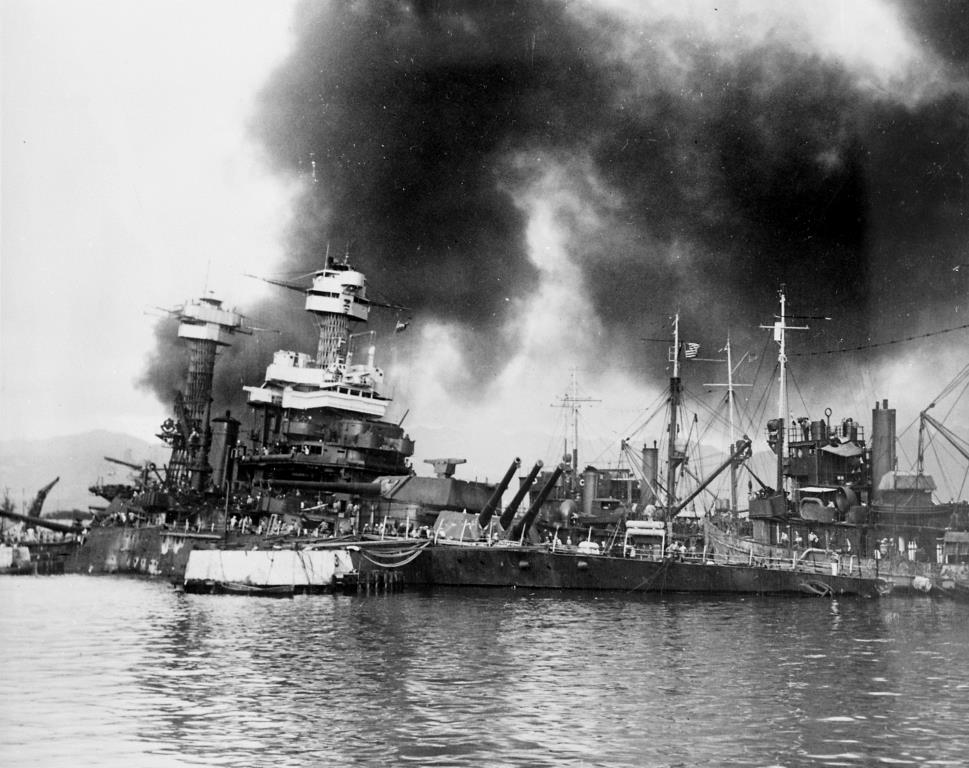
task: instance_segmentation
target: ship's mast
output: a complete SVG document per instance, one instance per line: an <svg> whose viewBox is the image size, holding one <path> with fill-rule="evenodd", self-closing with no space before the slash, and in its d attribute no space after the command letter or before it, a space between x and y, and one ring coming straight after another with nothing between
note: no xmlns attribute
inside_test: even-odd
<svg viewBox="0 0 969 768"><path fill-rule="evenodd" d="M732 352L730 338L728 333L725 347L722 351L726 353L726 359L711 360L714 362L726 362L727 368L727 383L705 383L703 387L726 387L727 394L730 452L735 452L737 447L736 440L735 393L735 387L749 387L751 384L735 384L733 376L736 369L732 362ZM732 462L730 468L731 509L736 512L738 508L737 474L738 462ZM737 368L746 357L746 353L738 363Z"/></svg>
<svg viewBox="0 0 969 768"><path fill-rule="evenodd" d="M207 458L210 440L209 421L215 360L219 348L230 346L232 337L236 332L251 333L243 325L243 316L235 311L223 308L221 301L209 296L201 299L189 301L170 313L179 320L178 338L185 340L188 348L189 365L185 381L185 392L176 398L176 420L165 423L161 437L171 444L173 449L169 467L169 481L178 484L189 478L192 488L203 488L205 475L210 471Z"/></svg>
<svg viewBox="0 0 969 768"><path fill-rule="evenodd" d="M779 384L778 417L782 424L786 424L787 401L786 382L786 338L785 331L786 309L786 297L782 286L779 293L780 307L780 320L776 327L779 332L779 352L778 356L779 372Z"/></svg>
<svg viewBox="0 0 969 768"><path fill-rule="evenodd" d="M580 398L578 394L576 368L571 370L571 379L570 392L561 398L560 402L555 407L569 408L569 425L572 436L572 444L571 457L572 475L571 482L574 488L579 474L578 455L578 416L582 403L601 402L596 398ZM565 445L565 454L569 455L568 444Z"/></svg>
<svg viewBox="0 0 969 768"><path fill-rule="evenodd" d="M809 326L787 326L785 285L782 285L778 292L779 296L780 310L779 319L771 326L759 326L763 329L773 329L774 339L779 345L778 361L779 377L779 387L778 410L776 429L778 442L776 446L777 459L776 486L778 493L783 493L784 478L783 467L783 460L786 441L787 418L786 367L787 360L786 349L786 337L785 332L789 330L807 330Z"/></svg>
<svg viewBox="0 0 969 768"><path fill-rule="evenodd" d="M733 372L730 339L728 334L725 349L726 355L728 380L727 385L728 409L729 436L731 451L735 448L735 414ZM737 493L737 469L736 462L731 462L730 471L731 509L734 514L738 509Z"/></svg>
<svg viewBox="0 0 969 768"><path fill-rule="evenodd" d="M333 264L327 254L324 269L314 274L312 287L306 291L305 309L316 317L319 333L316 362L322 368L334 368L345 362L348 347L350 322L367 323L370 305L366 295L366 282L363 274L352 269L347 262Z"/></svg>
<svg viewBox="0 0 969 768"><path fill-rule="evenodd" d="M670 381L670 414L667 469L667 520L671 520L675 506L675 472L679 462L675 461L676 449L677 417L680 399L679 357L680 353L679 332L679 316L677 312L673 320L674 342L672 353L672 360L673 366Z"/></svg>

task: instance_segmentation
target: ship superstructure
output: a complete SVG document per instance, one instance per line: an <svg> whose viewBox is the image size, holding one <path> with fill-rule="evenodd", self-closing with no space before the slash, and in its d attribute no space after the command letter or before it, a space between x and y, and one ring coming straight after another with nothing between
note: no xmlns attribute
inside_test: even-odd
<svg viewBox="0 0 969 768"><path fill-rule="evenodd" d="M212 444L210 413L215 362L219 349L230 346L234 333L251 333L244 325L244 317L234 310L224 308L221 301L209 295L202 298L188 301L170 313L179 320L177 336L188 346L188 368L185 380L185 391L176 394L174 416L165 421L158 436L172 447L166 478L169 486L175 488L188 486L196 490L204 489L213 471L209 463L209 451Z"/></svg>
<svg viewBox="0 0 969 768"><path fill-rule="evenodd" d="M896 412L885 399L874 404L868 441L863 426L852 416L833 420L831 408L825 409L824 418L784 417L785 407L767 425L767 442L776 455L777 487L765 489L750 501L751 538L741 543L756 555L773 556L786 549L820 548L854 557L856 562L872 563L884 575L898 577L901 586L910 588L913 576L924 574L937 581L940 566L962 561L947 550L949 539L958 539L969 526L969 506L964 503L935 503L931 496L937 485L922 465L925 411L920 431L919 464L915 471L907 472L897 469L896 440ZM781 291L781 319L774 325L775 339L780 346L779 365L783 377L785 329L784 296ZM968 458L964 443L947 430L941 432ZM927 589L932 582L927 578L924 583Z"/></svg>
<svg viewBox="0 0 969 768"><path fill-rule="evenodd" d="M579 459L579 413L583 405L600 402L597 398L580 396L575 371L572 371L570 390L552 407L566 409L568 425L561 462L563 470L554 486L547 491L537 522L539 529L566 529L570 527L584 528L591 525L605 526L632 517L640 516L644 504L651 503L654 499L649 490L642 490L644 472L649 476L649 467L652 460L652 487L655 487L656 449L644 447L642 457L636 457L628 441L623 441L621 448L621 461L627 461L629 466L602 467L588 464L580 470ZM539 472L528 491L528 498L531 505L539 496L554 473L554 468Z"/></svg>
<svg viewBox="0 0 969 768"><path fill-rule="evenodd" d="M325 267L313 274L311 286L305 290L305 310L314 316L319 329L316 356L289 350L276 351L262 385L244 387L254 415L250 452L239 460L239 471L252 482L278 486L323 482L347 482L368 481L382 475L401 475L410 473L408 461L415 446L399 424L383 421L391 401L379 392L385 375L375 364L374 332L351 332L367 322L373 302L368 299L365 275L347 264L328 261Z"/></svg>

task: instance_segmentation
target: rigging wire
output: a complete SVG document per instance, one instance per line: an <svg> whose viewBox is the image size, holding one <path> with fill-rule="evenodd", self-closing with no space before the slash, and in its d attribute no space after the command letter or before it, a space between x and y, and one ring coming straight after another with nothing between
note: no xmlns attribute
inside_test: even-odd
<svg viewBox="0 0 969 768"><path fill-rule="evenodd" d="M942 420L944 421L949 418L958 403L959 403L969 390L969 380L968 378L960 393L956 397L948 410ZM969 367L967 367L967 372L969 372Z"/></svg>
<svg viewBox="0 0 969 768"><path fill-rule="evenodd" d="M961 386L941 421L946 421L969 390L969 363L957 373L931 402L929 406L910 421L896 436L896 446L899 454L903 456L907 465L914 467L917 462L912 460L904 445L901 441L917 424L921 424L923 414L939 401L953 393ZM930 448L935 459L935 468L943 484L951 490L956 487L955 479L950 480L946 467L957 465L963 461L964 457L954 455L952 446L942 440L942 448L944 455L940 453L937 429L925 430L923 453ZM955 496L957 498L961 497L969 477L969 465L967 465Z"/></svg>
<svg viewBox="0 0 969 768"><path fill-rule="evenodd" d="M565 409L560 409L555 420L555 427L549 434L545 449L543 457L560 456L561 446L559 439L563 434L567 438L569 433L568 416ZM553 442L558 443L558 447L553 446Z"/></svg>
<svg viewBox="0 0 969 768"><path fill-rule="evenodd" d="M794 376L792 369L788 368L788 373L794 384L795 389L801 401L804 413L810 414L810 410L807 405L797 380ZM785 423L789 414L785 414ZM786 422L784 427L786 430Z"/></svg>
<svg viewBox="0 0 969 768"><path fill-rule="evenodd" d="M962 325L931 332L888 340L883 342L870 343L856 346L808 352L790 353L788 357L806 357L836 354L842 354L867 350L942 335L960 330L969 329L969 324Z"/></svg>
<svg viewBox="0 0 969 768"><path fill-rule="evenodd" d="M775 364L773 371L771 372L768 385L762 388L759 400L755 403L753 416L755 417L757 423L762 423L765 418L766 411L775 380L775 374L779 369L779 365Z"/></svg>
<svg viewBox="0 0 969 768"><path fill-rule="evenodd" d="M939 455L938 446L933 443L931 446L932 451L937 463L939 473L940 473L942 481L949 488L950 484L944 463Z"/></svg>
<svg viewBox="0 0 969 768"><path fill-rule="evenodd" d="M969 364L967 364L943 389L932 401L934 403L946 396L955 389L961 379L967 379L967 384L969 384ZM957 403L962 396L961 394L956 399ZM963 395L965 391L965 386L963 389Z"/></svg>
<svg viewBox="0 0 969 768"><path fill-rule="evenodd" d="M967 486L969 483L969 464L967 464L966 468L963 474L962 480L960 484L959 488L954 498L962 498Z"/></svg>
<svg viewBox="0 0 969 768"><path fill-rule="evenodd" d="M658 415L663 412L663 408L658 407L668 399L668 391L663 389L645 410L646 418L643 422L634 428L628 428L623 432L631 437L641 433L653 420ZM644 417L642 411L631 424L635 424L640 419Z"/></svg>
<svg viewBox="0 0 969 768"><path fill-rule="evenodd" d="M729 427L729 421L721 412L699 397L690 390L684 388L683 393L687 396L694 402L698 409L704 410L711 418L706 424L702 436L706 435L714 426ZM723 400L723 398L718 398L718 401Z"/></svg>
<svg viewBox="0 0 969 768"><path fill-rule="evenodd" d="M748 418L746 433L753 434L758 431L755 426L763 422L767 400L773 386L774 373L778 370L775 362L768 384L764 386L757 386L761 380L761 376L764 370L764 363L767 358L766 354L772 339L767 335L759 359L759 364L753 380L753 385L761 391L760 399L753 404L744 415Z"/></svg>

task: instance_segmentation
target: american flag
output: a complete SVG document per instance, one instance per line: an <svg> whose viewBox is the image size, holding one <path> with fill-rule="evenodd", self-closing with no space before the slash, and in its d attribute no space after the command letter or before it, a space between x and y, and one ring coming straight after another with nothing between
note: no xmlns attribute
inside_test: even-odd
<svg viewBox="0 0 969 768"><path fill-rule="evenodd" d="M684 344L684 356L687 358L695 358L697 355L700 347L699 343L688 342Z"/></svg>

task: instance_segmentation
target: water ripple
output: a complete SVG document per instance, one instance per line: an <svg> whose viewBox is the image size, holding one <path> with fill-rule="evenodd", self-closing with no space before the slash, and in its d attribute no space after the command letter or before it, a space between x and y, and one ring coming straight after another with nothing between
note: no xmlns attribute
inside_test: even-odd
<svg viewBox="0 0 969 768"><path fill-rule="evenodd" d="M966 607L924 600L847 601L548 595L518 591L442 591L362 598L319 596L277 600L182 595L157 582L108 578L60 577L0 580L0 676L6 683L0 705L0 744L4 765L97 766L405 765L438 766L759 766L960 765L969 746L963 723L969 719Z"/></svg>

